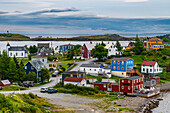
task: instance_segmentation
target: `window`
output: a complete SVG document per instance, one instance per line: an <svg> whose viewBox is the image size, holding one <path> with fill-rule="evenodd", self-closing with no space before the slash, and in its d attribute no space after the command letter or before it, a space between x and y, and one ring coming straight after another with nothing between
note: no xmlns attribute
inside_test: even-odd
<svg viewBox="0 0 170 113"><path fill-rule="evenodd" d="M118 70L120 70L119 66L118 65Z"/></svg>
<svg viewBox="0 0 170 113"><path fill-rule="evenodd" d="M124 70L124 67L122 67L122 70Z"/></svg>
<svg viewBox="0 0 170 113"><path fill-rule="evenodd" d="M122 65L124 65L124 61L122 61Z"/></svg>
<svg viewBox="0 0 170 113"><path fill-rule="evenodd" d="M27 66L25 66L25 69L27 69Z"/></svg>
<svg viewBox="0 0 170 113"><path fill-rule="evenodd" d="M111 52L111 49L108 50Z"/></svg>
<svg viewBox="0 0 170 113"><path fill-rule="evenodd" d="M122 89L124 89L124 86L122 86Z"/></svg>
<svg viewBox="0 0 170 113"><path fill-rule="evenodd" d="M12 53L10 53L10 56L12 56Z"/></svg>
<svg viewBox="0 0 170 113"><path fill-rule="evenodd" d="M21 53L21 56L23 56L23 53Z"/></svg>
<svg viewBox="0 0 170 113"><path fill-rule="evenodd" d="M106 88L106 84L104 84L104 88Z"/></svg>
<svg viewBox="0 0 170 113"><path fill-rule="evenodd" d="M150 69L150 72L152 72L152 69Z"/></svg>
<svg viewBox="0 0 170 113"><path fill-rule="evenodd" d="M18 56L18 53L16 53L16 56Z"/></svg>
<svg viewBox="0 0 170 113"><path fill-rule="evenodd" d="M145 71L145 68L143 68L143 71Z"/></svg>
<svg viewBox="0 0 170 113"><path fill-rule="evenodd" d="M115 65L115 60L114 63Z"/></svg>
<svg viewBox="0 0 170 113"><path fill-rule="evenodd" d="M152 67L151 63L150 66L151 67Z"/></svg>
<svg viewBox="0 0 170 113"><path fill-rule="evenodd" d="M52 67L52 64L49 64L49 67Z"/></svg>
<svg viewBox="0 0 170 113"><path fill-rule="evenodd" d="M96 71L96 69L93 70Z"/></svg>
<svg viewBox="0 0 170 113"><path fill-rule="evenodd" d="M35 67L31 66L31 69L34 70L34 68Z"/></svg>
<svg viewBox="0 0 170 113"><path fill-rule="evenodd" d="M124 82L124 80L121 81Z"/></svg>
<svg viewBox="0 0 170 113"><path fill-rule="evenodd" d="M53 67L56 67L56 64L53 64Z"/></svg>
<svg viewBox="0 0 170 113"><path fill-rule="evenodd" d="M44 59L42 59L42 62L44 62Z"/></svg>
<svg viewBox="0 0 170 113"><path fill-rule="evenodd" d="M145 66L145 64L142 65Z"/></svg>
<svg viewBox="0 0 170 113"><path fill-rule="evenodd" d="M128 86L128 90L130 90L130 86Z"/></svg>
<svg viewBox="0 0 170 113"><path fill-rule="evenodd" d="M135 79L134 82L135 84Z"/></svg>
<svg viewBox="0 0 170 113"><path fill-rule="evenodd" d="M118 64L120 64L120 61L118 61Z"/></svg>
<svg viewBox="0 0 170 113"><path fill-rule="evenodd" d="M116 69L115 65L114 67L114 71Z"/></svg>
<svg viewBox="0 0 170 113"><path fill-rule="evenodd" d="M128 83L130 83L130 80L128 80Z"/></svg>
<svg viewBox="0 0 170 113"><path fill-rule="evenodd" d="M123 72L122 75L124 74Z"/></svg>
<svg viewBox="0 0 170 113"><path fill-rule="evenodd" d="M90 71L92 70L90 69L89 69Z"/></svg>

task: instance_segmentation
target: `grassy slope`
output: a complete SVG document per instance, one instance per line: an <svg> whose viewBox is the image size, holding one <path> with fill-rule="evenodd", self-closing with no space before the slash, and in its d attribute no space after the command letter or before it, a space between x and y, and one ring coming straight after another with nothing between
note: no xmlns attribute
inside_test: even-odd
<svg viewBox="0 0 170 113"><path fill-rule="evenodd" d="M2 33L4 34L0 34L0 41L28 41L31 39L29 37L19 34L8 34Z"/></svg>

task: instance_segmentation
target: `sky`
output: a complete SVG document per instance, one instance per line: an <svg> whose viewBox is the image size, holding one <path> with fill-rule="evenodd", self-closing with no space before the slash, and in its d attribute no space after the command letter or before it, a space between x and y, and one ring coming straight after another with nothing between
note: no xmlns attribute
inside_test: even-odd
<svg viewBox="0 0 170 113"><path fill-rule="evenodd" d="M170 12L169 14L170 9L169 4L170 6L170 0L16 0L18 1L12 0L0 0L0 32L5 32L8 30L13 33L30 34L111 34L149 34L153 33L157 34L161 33L162 34L166 34L170 33Z"/></svg>

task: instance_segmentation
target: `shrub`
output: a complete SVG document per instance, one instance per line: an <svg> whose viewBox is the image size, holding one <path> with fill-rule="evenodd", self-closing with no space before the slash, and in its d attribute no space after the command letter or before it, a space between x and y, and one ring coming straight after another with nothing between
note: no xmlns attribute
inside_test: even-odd
<svg viewBox="0 0 170 113"><path fill-rule="evenodd" d="M110 92L109 95L117 95L117 92Z"/></svg>
<svg viewBox="0 0 170 113"><path fill-rule="evenodd" d="M162 58L164 60L166 60L167 56L165 55L163 55Z"/></svg>
<svg viewBox="0 0 170 113"><path fill-rule="evenodd" d="M147 51L142 51L141 55L146 55L147 53Z"/></svg>
<svg viewBox="0 0 170 113"><path fill-rule="evenodd" d="M64 82L61 81L53 87L57 88L62 87L64 86Z"/></svg>
<svg viewBox="0 0 170 113"><path fill-rule="evenodd" d="M36 96L32 93L27 94L33 99L35 99Z"/></svg>
<svg viewBox="0 0 170 113"><path fill-rule="evenodd" d="M99 92L102 94L106 94L107 93L103 91Z"/></svg>
<svg viewBox="0 0 170 113"><path fill-rule="evenodd" d="M94 95L95 93L91 91L89 91L88 94L90 95Z"/></svg>

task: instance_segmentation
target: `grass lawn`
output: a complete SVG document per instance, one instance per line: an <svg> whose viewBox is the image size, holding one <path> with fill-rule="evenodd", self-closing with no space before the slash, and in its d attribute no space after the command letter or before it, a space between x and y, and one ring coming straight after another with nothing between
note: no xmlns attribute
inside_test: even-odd
<svg viewBox="0 0 170 113"><path fill-rule="evenodd" d="M68 60L64 59L66 60L60 60L57 62L60 66L60 64L70 63L81 62L85 60Z"/></svg>
<svg viewBox="0 0 170 113"><path fill-rule="evenodd" d="M98 76L86 75L86 79L97 79L98 77Z"/></svg>
<svg viewBox="0 0 170 113"><path fill-rule="evenodd" d="M17 91L20 89L21 90L27 90L29 89L24 87L18 86L6 86L8 87L3 87L3 89L1 90L0 91Z"/></svg>

